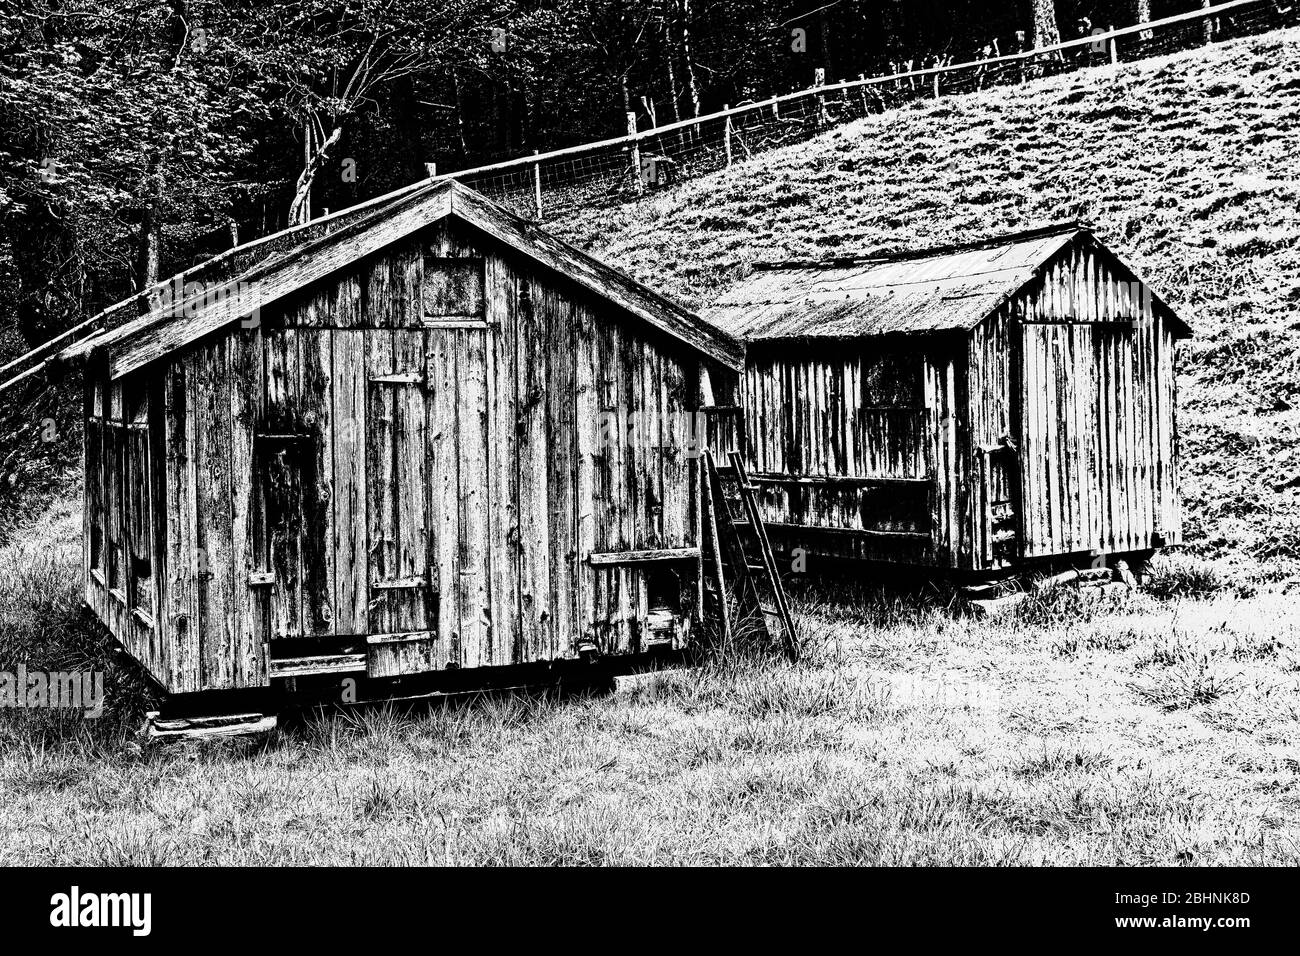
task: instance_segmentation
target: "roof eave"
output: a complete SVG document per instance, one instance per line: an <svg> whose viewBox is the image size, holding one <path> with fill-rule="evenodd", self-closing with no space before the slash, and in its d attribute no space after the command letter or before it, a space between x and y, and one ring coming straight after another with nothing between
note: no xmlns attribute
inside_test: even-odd
<svg viewBox="0 0 1300 956"><path fill-rule="evenodd" d="M452 197L452 213L463 221L524 254L533 261L567 278L732 370L742 370L745 363L745 346L743 340L724 331L610 266L520 219L508 215L497 205L476 192L459 185Z"/></svg>
<svg viewBox="0 0 1300 956"><path fill-rule="evenodd" d="M83 340L56 355L59 362L81 363L96 355L107 356L110 377L119 378L205 335L218 330L339 269L338 257L315 257L323 249L355 239L357 247L348 256L350 261L364 257L445 216L453 215L540 264L574 280L587 289L730 369L744 368L744 343L625 275L516 218L491 201L454 181L442 181L412 192L331 233L265 261L222 284L227 288L252 287L250 295L228 296L215 303L205 303L209 289L179 304L173 303L110 330ZM286 280L261 283L295 269Z"/></svg>

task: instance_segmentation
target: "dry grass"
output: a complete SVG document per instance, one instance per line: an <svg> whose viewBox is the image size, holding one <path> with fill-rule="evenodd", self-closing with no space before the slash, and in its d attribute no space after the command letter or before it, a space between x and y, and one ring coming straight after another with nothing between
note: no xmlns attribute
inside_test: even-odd
<svg viewBox="0 0 1300 956"><path fill-rule="evenodd" d="M7 863L127 864L416 863L532 864L801 863L983 864L1300 864L1300 726L1300 608L1275 590L1240 599L1229 589L1209 598L1136 598L1080 618L985 623L950 612L942 592L902 597L870 589L810 584L796 591L798 623L809 642L808 660L794 666L774 655L742 655L656 678L622 694L563 698L504 696L419 708L379 708L314 714L257 745L231 745L186 753L142 753L123 722L51 722L0 713L0 859ZM129 675L114 680L118 714L139 709ZM68 560L38 586L67 594L76 565ZM69 518L40 529L70 549L77 524ZM0 588L11 585L18 542L0 554ZM97 641L92 630L66 645Z"/></svg>

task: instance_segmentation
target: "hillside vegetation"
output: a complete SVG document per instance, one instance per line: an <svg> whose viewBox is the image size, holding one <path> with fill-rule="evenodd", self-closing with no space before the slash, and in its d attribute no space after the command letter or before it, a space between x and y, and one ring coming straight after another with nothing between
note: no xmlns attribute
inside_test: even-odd
<svg viewBox="0 0 1300 956"><path fill-rule="evenodd" d="M1098 68L1021 87L930 102L847 125L807 144L768 153L629 207L595 210L552 225L561 235L693 306L703 305L727 283L743 277L755 261L924 246L976 237L1066 218L1089 219L1106 241L1191 322L1197 335L1180 353L1180 405L1186 533L1191 546L1211 558L1256 558L1271 577L1293 576L1300 559L1300 358L1300 32L1294 29L1165 58Z"/></svg>

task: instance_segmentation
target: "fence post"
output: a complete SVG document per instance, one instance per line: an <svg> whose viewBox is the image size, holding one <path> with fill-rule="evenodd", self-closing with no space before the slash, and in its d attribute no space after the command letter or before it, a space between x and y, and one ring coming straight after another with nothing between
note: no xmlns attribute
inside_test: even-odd
<svg viewBox="0 0 1300 956"><path fill-rule="evenodd" d="M1117 37L1111 36L1109 40L1109 48L1110 58L1112 65L1118 64L1119 60L1118 56ZM1113 25L1107 29L1113 33L1115 30Z"/></svg>
<svg viewBox="0 0 1300 956"><path fill-rule="evenodd" d="M817 105L817 126L820 127L826 124L827 118L824 95L820 94L816 97ZM819 88L825 85L825 69L820 67L815 69L814 74L814 87Z"/></svg>
<svg viewBox="0 0 1300 956"><path fill-rule="evenodd" d="M628 135L631 146L630 150L633 173L634 190L638 193L642 192L644 187L642 176L641 161L639 143L636 138L637 130L637 122L635 112L630 111L626 113Z"/></svg>
<svg viewBox="0 0 1300 956"><path fill-rule="evenodd" d="M936 100L940 98L940 74L936 72L934 76L933 88L934 92L934 97Z"/></svg>
<svg viewBox="0 0 1300 956"><path fill-rule="evenodd" d="M534 195L537 219L540 223L543 219L542 186L540 172L540 161L533 164ZM534 149L533 152L535 156L539 153L539 149Z"/></svg>
<svg viewBox="0 0 1300 956"><path fill-rule="evenodd" d="M870 111L868 103L868 99L865 90L865 74L859 73L858 79L862 85L859 86L860 97L864 115L868 114Z"/></svg>
<svg viewBox="0 0 1300 956"><path fill-rule="evenodd" d="M732 124L731 117L729 112L730 108L729 104L724 104L725 121L724 130L724 143L726 166L731 166L733 161L732 152Z"/></svg>

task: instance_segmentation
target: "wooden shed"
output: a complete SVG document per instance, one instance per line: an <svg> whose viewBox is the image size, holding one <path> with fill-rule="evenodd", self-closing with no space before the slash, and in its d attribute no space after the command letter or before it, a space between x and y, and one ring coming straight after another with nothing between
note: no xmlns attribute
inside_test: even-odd
<svg viewBox="0 0 1300 956"><path fill-rule="evenodd" d="M747 341L747 366L739 379L722 378L717 403L738 408L738 422L720 440L737 443L760 495L772 540L818 555L972 572L991 571L1071 556L1144 552L1181 541L1174 349L1189 327L1085 227L1070 223L965 244L890 255L761 266L703 313L713 324Z"/></svg>
<svg viewBox="0 0 1300 956"><path fill-rule="evenodd" d="M743 347L735 338L458 184L441 181L267 245L272 255L234 256L187 274L183 295L66 348L59 360L85 365L85 599L127 650L172 694L266 688L279 678L401 682L450 670L550 664L591 655L632 655L690 644L701 616L699 409L702 376L743 368Z"/></svg>

